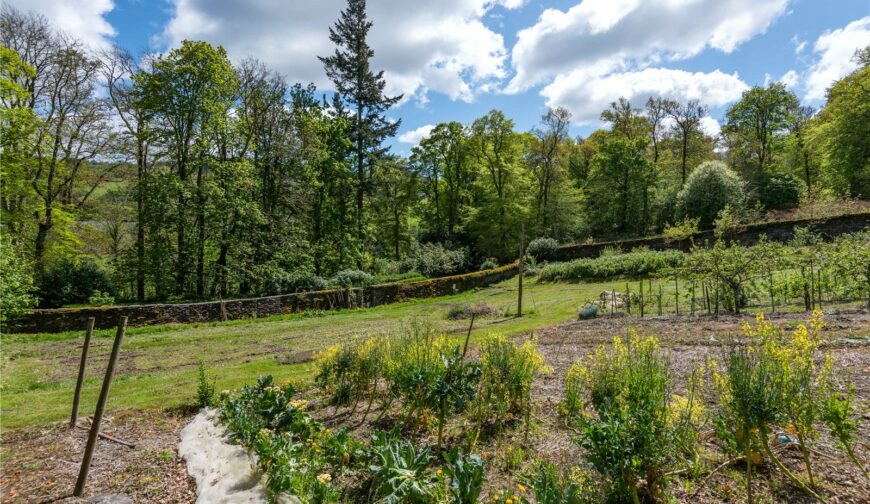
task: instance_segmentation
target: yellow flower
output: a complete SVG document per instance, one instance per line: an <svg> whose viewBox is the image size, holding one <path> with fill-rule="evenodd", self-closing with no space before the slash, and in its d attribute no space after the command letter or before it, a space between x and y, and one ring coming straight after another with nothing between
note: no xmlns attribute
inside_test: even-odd
<svg viewBox="0 0 870 504"><path fill-rule="evenodd" d="M441 475L443 473L442 469L438 468L440 469L437 469L436 473L438 474L436 475Z"/></svg>
<svg viewBox="0 0 870 504"><path fill-rule="evenodd" d="M299 399L295 400L291 400L289 404L295 409L304 409L307 405L307 401L302 399Z"/></svg>
<svg viewBox="0 0 870 504"><path fill-rule="evenodd" d="M526 491L526 487L523 485L518 483L517 486L520 492L524 492Z"/></svg>
<svg viewBox="0 0 870 504"><path fill-rule="evenodd" d="M513 500L511 498L507 498L505 501L505 504L513 504Z"/></svg>
<svg viewBox="0 0 870 504"><path fill-rule="evenodd" d="M329 483L332 479L331 475L328 473L323 473L317 476L318 483L319 481L321 484L325 484Z"/></svg>

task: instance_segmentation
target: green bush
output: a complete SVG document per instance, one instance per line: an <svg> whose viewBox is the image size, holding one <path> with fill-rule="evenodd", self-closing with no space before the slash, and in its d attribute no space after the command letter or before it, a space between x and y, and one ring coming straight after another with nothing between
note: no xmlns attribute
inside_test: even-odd
<svg viewBox="0 0 870 504"><path fill-rule="evenodd" d="M496 258L488 258L481 264L480 269L481 271L491 269L497 268L498 267L498 263Z"/></svg>
<svg viewBox="0 0 870 504"><path fill-rule="evenodd" d="M415 264L413 269L428 278L444 276L460 273L468 269L469 265L469 254L467 249L463 248L452 250L439 243L425 243L415 246L411 254L414 259Z"/></svg>
<svg viewBox="0 0 870 504"><path fill-rule="evenodd" d="M206 373L204 362L200 361L198 365L198 377L197 400L197 404L201 407L211 407L214 403L215 388L214 385L215 381L212 377L210 381Z"/></svg>
<svg viewBox="0 0 870 504"><path fill-rule="evenodd" d="M744 184L740 177L721 162L710 161L701 164L689 175L683 188L677 195L676 217L681 220L687 217L699 219L701 227L705 229L710 228L720 211L728 205L736 209L743 208L745 200Z"/></svg>
<svg viewBox="0 0 870 504"><path fill-rule="evenodd" d="M23 313L36 304L36 299L32 294L34 287L30 266L19 248L12 243L4 233L0 242L0 320L5 320L9 317Z"/></svg>
<svg viewBox="0 0 870 504"><path fill-rule="evenodd" d="M540 279L544 281L557 281L591 279L604 279L622 276L633 277L642 277L652 275L681 265L686 257L684 253L672 250L664 251L654 251L643 249L637 249L628 253L603 253L599 258L587 258L577 259L569 262L549 264L543 268L540 274Z"/></svg>
<svg viewBox="0 0 870 504"><path fill-rule="evenodd" d="M87 303L94 292L99 291L111 295L114 291L108 274L91 260L65 260L52 265L45 270L38 280L40 303L41 307L59 307L69 304L80 304Z"/></svg>
<svg viewBox="0 0 870 504"><path fill-rule="evenodd" d="M374 276L359 270L348 269L339 271L331 280L331 283L336 286L343 288L354 287L364 287L374 284Z"/></svg>
<svg viewBox="0 0 870 504"><path fill-rule="evenodd" d="M281 293L293 293L300 292L319 291L328 289L328 284L325 279L317 275L309 273L292 273L282 277L281 288Z"/></svg>
<svg viewBox="0 0 870 504"><path fill-rule="evenodd" d="M758 193L757 195L758 199L766 209L788 209L797 207L799 204L804 192L804 188L803 183L791 174L783 173L772 173L764 179L757 189Z"/></svg>
<svg viewBox="0 0 870 504"><path fill-rule="evenodd" d="M657 341L651 337L643 339L630 330L628 344L616 337L610 346L601 345L588 360L572 371L586 392L585 401L593 413L575 416L575 422L581 433L577 440L589 454L590 463L608 483L611 501L639 501L639 492L645 493L649 500L664 501L667 479L666 474L695 451L701 415L699 398L695 396L696 387L692 387L686 397L672 394L667 355L659 349Z"/></svg>
<svg viewBox="0 0 870 504"><path fill-rule="evenodd" d="M529 243L526 249L526 253L532 256L539 261L550 260L554 259L559 246L558 241L552 238L545 237L541 237L533 240Z"/></svg>

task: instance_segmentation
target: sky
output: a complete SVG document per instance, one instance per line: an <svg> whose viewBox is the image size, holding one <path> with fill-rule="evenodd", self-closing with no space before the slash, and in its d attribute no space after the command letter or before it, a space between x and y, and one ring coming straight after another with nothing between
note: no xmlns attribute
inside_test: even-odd
<svg viewBox="0 0 870 504"><path fill-rule="evenodd" d="M699 99L711 109L703 127L716 134L726 109L750 86L782 81L807 105L820 106L831 83L856 67L851 58L856 49L870 45L870 0L368 0L368 13L374 24L368 37L375 52L373 69L384 70L389 95L403 94L403 100L387 114L402 121L398 137L391 142L395 151L406 154L435 124L453 120L469 123L492 109L502 109L521 131L535 127L549 107L563 106L572 113L572 133L583 137L600 126L599 113L622 95L639 107L652 95L682 100ZM333 53L327 30L346 3L341 0L1 0L22 10L33 10L47 17L54 25L97 49L117 45L138 54L167 51L189 38L224 46L235 64L250 56L260 60L292 82L313 83L324 93L333 93L317 57Z"/></svg>

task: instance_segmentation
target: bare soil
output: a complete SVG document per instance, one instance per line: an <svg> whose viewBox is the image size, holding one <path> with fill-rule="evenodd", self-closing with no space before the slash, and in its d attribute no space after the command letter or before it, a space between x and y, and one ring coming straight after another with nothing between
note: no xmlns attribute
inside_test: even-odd
<svg viewBox="0 0 870 504"><path fill-rule="evenodd" d="M484 493L501 489L516 490L535 459L551 460L564 467L585 466L584 455L560 420L556 407L563 395L563 377L571 363L634 326L641 334L655 334L670 353L671 367L679 390L694 366L709 356L720 357L728 342L741 335L742 322L754 320L752 315L709 317L653 317L641 319L610 316L566 324L537 333L539 346L553 372L537 379L534 385L535 419L527 441L520 427L482 439L479 452L487 460L487 481ZM182 427L192 418L191 412L126 410L104 419L104 432L137 445L134 449L101 439L96 450L85 497L123 493L137 502L194 502L196 490L176 449ZM0 502L84 502L71 497L88 431L58 423L47 427L2 432L2 474L0 478ZM863 417L857 449L858 457L870 464L870 311L856 310L826 315L826 337L839 366L852 376ZM740 465L727 465L710 428L703 436L705 472L685 481L680 474L673 479L671 493L679 502L706 503L742 502L745 498ZM821 489L831 503L870 503L870 485L836 447L828 432L822 429L813 464ZM395 417L388 415L375 424L379 411L372 411L363 422L363 404L353 413L326 405L315 389L305 394L315 415L330 426L351 428L352 434L365 439L375 428L389 428ZM809 502L813 501L792 485L776 468L764 466L754 485L756 495L770 502ZM785 445L777 447L784 462L797 474L804 475L798 449ZM448 427L444 437L448 444L462 440L468 427L459 419ZM775 314L767 316L781 326L792 327L804 319L806 314ZM426 429L407 433L421 444L435 445L435 431ZM309 360L311 355L276 355L278 359Z"/></svg>

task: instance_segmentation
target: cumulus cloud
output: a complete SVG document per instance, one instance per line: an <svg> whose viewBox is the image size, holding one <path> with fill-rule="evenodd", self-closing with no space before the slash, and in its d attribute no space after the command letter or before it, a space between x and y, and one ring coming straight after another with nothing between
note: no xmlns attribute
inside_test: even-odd
<svg viewBox="0 0 870 504"><path fill-rule="evenodd" d="M546 9L534 25L519 32L517 41L512 50L511 59L515 74L506 88L507 93L517 93L553 78L580 71L597 75L658 64L664 60L678 60L692 57L708 47L729 53L756 34L764 32L773 21L785 12L789 0L695 0L690 2L670 0L585 0L564 12L556 9Z"/></svg>
<svg viewBox="0 0 870 504"><path fill-rule="evenodd" d="M856 50L870 45L870 15L861 19L849 23L846 27L825 33L818 38L813 48L814 53L818 54L819 60L810 67L805 80L806 84L805 100L811 101L824 99L826 90L834 82L854 70L858 66L852 59Z"/></svg>
<svg viewBox="0 0 870 504"><path fill-rule="evenodd" d="M496 4L510 9L520 6L523 0L450 0L419 2L400 0L369 2L369 17L375 23L368 40L375 52L374 68L384 70L389 93L415 97L424 102L429 91L442 93L454 100L471 101L477 93L488 89L506 76L505 63L507 54L502 35L487 28L481 20ZM343 0L324 0L316 2L302 2L229 0L221 2L202 0L174 0L175 11L162 36L167 45L174 46L184 39L200 39L224 46L235 61L252 55L286 76L290 81L313 82L320 87L330 87L317 56L326 56L333 52L334 46L328 38L328 30L346 4Z"/></svg>
<svg viewBox="0 0 870 504"><path fill-rule="evenodd" d="M697 99L712 107L718 107L737 100L748 87L736 74L727 74L717 70L709 73L698 72L694 73L682 70L657 68L647 68L639 71L618 73L601 76L581 70L558 76L541 91L549 107L564 107L571 111L577 124L596 124L602 110L621 95L638 107L642 107L649 97L665 97L683 101Z"/></svg>
<svg viewBox="0 0 870 504"><path fill-rule="evenodd" d="M429 135L435 126L430 124L424 125L412 130L407 131L399 135L398 140L399 142L413 145L417 145L421 140Z"/></svg>
<svg viewBox="0 0 870 504"><path fill-rule="evenodd" d="M111 43L111 38L116 35L115 29L103 16L114 9L114 2L110 0L4 0L3 5L8 4L23 12L33 11L46 17L53 26L65 33L79 39L90 47L96 49L107 48Z"/></svg>
<svg viewBox="0 0 870 504"><path fill-rule="evenodd" d="M788 89L793 89L799 84L800 80L800 76L795 70L791 69L784 74L780 77L779 82L785 85Z"/></svg>

